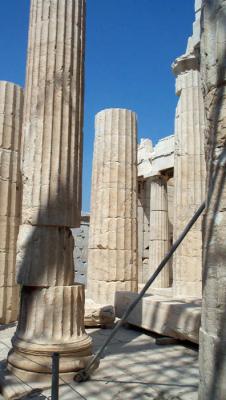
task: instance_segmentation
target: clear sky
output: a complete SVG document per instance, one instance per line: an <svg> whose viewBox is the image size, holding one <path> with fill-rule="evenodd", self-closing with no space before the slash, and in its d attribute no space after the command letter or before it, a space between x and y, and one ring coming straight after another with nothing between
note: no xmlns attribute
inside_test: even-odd
<svg viewBox="0 0 226 400"><path fill-rule="evenodd" d="M88 212L90 205L90 193L95 114L102 109L112 107L124 107L136 111L138 115L138 137L150 137L154 143L160 138L173 133L175 108L177 99L175 95L175 81L171 71L171 64L177 56L181 55L185 52L187 40L192 31L192 25L194 18L194 0L87 0L86 64L85 105L84 147L83 186L83 210ZM0 27L0 80L8 80L24 86L29 8L29 0L1 0Z"/></svg>

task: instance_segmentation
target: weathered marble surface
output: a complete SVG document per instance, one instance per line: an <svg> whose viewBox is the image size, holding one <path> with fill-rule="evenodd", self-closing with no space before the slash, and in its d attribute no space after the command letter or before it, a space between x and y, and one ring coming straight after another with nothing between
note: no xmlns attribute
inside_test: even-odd
<svg viewBox="0 0 226 400"><path fill-rule="evenodd" d="M150 231L149 254L149 276L147 277L147 281L155 271L162 260L169 250L170 245L169 228L168 208L167 185L167 180L165 176L158 175L153 177L149 178L150 182ZM170 275L169 264L167 264L164 269L159 275L153 283L152 287L167 288L170 284Z"/></svg>
<svg viewBox="0 0 226 400"><path fill-rule="evenodd" d="M174 165L174 238L175 241L184 228L187 223L204 200L205 192L205 186L206 168L204 154L204 130L205 126L203 98L201 88L201 83L199 67L200 62L199 51L199 41L192 36L188 42L187 52L182 56L176 59L173 65L173 70L176 77L176 93L179 97L175 119L175 142ZM202 291L202 218L199 218L184 240L175 253L173 260L173 268L174 274L173 278L174 294L177 297L201 297ZM200 23L200 11L197 4L196 14L195 30Z"/></svg>
<svg viewBox="0 0 226 400"><path fill-rule="evenodd" d="M21 295L21 304L20 317L15 335L12 340L13 350L9 352L8 359L8 368L18 376L22 376L27 373L37 373L41 375L46 373L51 375L52 365L52 359L51 354L55 351L60 352L60 373L69 373L83 368L91 355L91 346L92 340L86 333L84 327L84 287L80 285L75 285L71 286L60 286L45 288L39 288L23 287Z"/></svg>
<svg viewBox="0 0 226 400"><path fill-rule="evenodd" d="M56 286L72 285L74 281L74 264L73 259L74 239L71 230L65 227L41 226L34 226L25 224L20 226L17 249L17 282L22 285L43 287Z"/></svg>
<svg viewBox="0 0 226 400"><path fill-rule="evenodd" d="M88 261L88 275L87 296L98 304L107 305L114 305L115 293L121 290L137 291L137 137L136 114L126 109L108 109L97 113L95 124L96 131L93 162L92 189Z"/></svg>
<svg viewBox="0 0 226 400"><path fill-rule="evenodd" d="M137 154L138 173L138 177L144 176L150 169L151 167L151 161L153 149L153 145L151 140L147 138L143 138L139 144L138 143Z"/></svg>
<svg viewBox="0 0 226 400"><path fill-rule="evenodd" d="M142 299L128 317L127 321L131 324L162 335L172 337L181 340L187 340L195 343L199 343L199 332L201 317L201 300L187 301L183 299L178 300L165 296L163 292L163 296L159 295L148 295L142 298ZM121 292L117 294L116 309L116 316L121 317L124 312L135 298L139 295L135 293L127 292Z"/></svg>
<svg viewBox="0 0 226 400"><path fill-rule="evenodd" d="M78 227L80 221L81 199L82 137L83 113L83 76L84 32L83 25L85 0L70 0L57 2L53 0L44 1L32 0L31 3L27 66L23 131L24 140L23 163L23 200L22 223L36 225Z"/></svg>
<svg viewBox="0 0 226 400"><path fill-rule="evenodd" d="M179 343L166 346L161 346L156 344L156 337L141 331L121 327L114 339L109 345L106 352L105 357L101 360L99 369L95 371L93 378L81 384L74 382L69 382L64 376L64 381L60 379L59 396L60 400L71 400L79 398L105 400L119 399L132 400L130 399L167 400L177 399L184 400L197 400L198 372L198 355L197 350ZM0 380L8 378L9 385L4 393L5 399L7 399L7 394L21 396L33 388L38 388L38 382L32 382L31 387L19 385L19 379L13 382L11 377L3 376L2 366L2 362L7 355L8 347L11 344L10 339L16 327L5 328L6 329L0 331L0 367L1 369ZM95 353L99 348L105 339L111 334L111 329L92 329L87 332L93 336ZM48 399L51 395L51 389L45 389L42 393L32 394L25 399L37 400Z"/></svg>
<svg viewBox="0 0 226 400"><path fill-rule="evenodd" d="M22 129L23 103L23 92L22 88L12 83L0 81L0 323L6 323L16 321L18 313L19 297L19 287L17 286L15 277L16 273L15 269L16 259L16 245L19 227L21 207L21 187L20 164L20 156Z"/></svg>
<svg viewBox="0 0 226 400"><path fill-rule="evenodd" d="M80 283L86 285L87 283L87 278L88 256L88 250L89 232L89 228L90 214L86 213L82 213L81 217L80 226L79 228L71 229L74 237L74 262L75 278L75 282Z"/></svg>
<svg viewBox="0 0 226 400"><path fill-rule="evenodd" d="M225 124L226 118L226 92L225 88L226 64L226 3L222 0L203 0L201 51L201 73L206 115L206 140L207 184L206 200L207 206L204 222L203 275L203 294L202 323L200 333L200 355L199 359L200 377L199 400L224 400L226 396L226 318L226 248L225 244L226 232L226 132Z"/></svg>
<svg viewBox="0 0 226 400"><path fill-rule="evenodd" d="M146 178L150 176L155 176L159 171L163 171L174 168L174 139L175 141L174 135L170 135L159 140L153 148L152 141L149 139L142 139L138 147L138 177L142 177Z"/></svg>
<svg viewBox="0 0 226 400"><path fill-rule="evenodd" d="M84 306L85 300L84 285L74 284L74 272L73 257L74 241L70 228L79 226L80 222L83 104L83 81L85 17L85 0L63 0L59 2L52 0L32 0L31 4L23 129L23 139L22 176L23 180L22 223L18 240L17 269L17 280L22 285L21 302L18 326L12 341L13 346L8 355L8 369L18 377L28 382L33 381L50 383L51 375L52 352L59 352L60 358L59 374L74 374L85 367L92 354L92 340L84 331Z"/></svg>
<svg viewBox="0 0 226 400"><path fill-rule="evenodd" d="M139 177L138 182L138 203L137 220L138 228L137 226L138 232L138 283L145 283L150 274L149 263L149 253L150 231L150 180L148 179L145 180Z"/></svg>
<svg viewBox="0 0 226 400"><path fill-rule="evenodd" d="M85 302L85 312L84 321L85 327L112 327L115 319L115 314L114 307L111 305L106 305L106 306L98 304L91 300L92 299L87 298Z"/></svg>

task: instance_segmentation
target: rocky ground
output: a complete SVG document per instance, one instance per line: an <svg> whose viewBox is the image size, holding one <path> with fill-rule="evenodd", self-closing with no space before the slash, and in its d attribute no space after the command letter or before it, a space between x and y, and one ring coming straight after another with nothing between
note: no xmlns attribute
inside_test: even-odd
<svg viewBox="0 0 226 400"><path fill-rule="evenodd" d="M61 382L59 400L79 399L92 400L147 400L197 400L198 376L198 353L195 347L181 343L166 345L156 345L156 336L140 330L135 330L127 327L120 330L112 341L105 353L105 357L101 361L99 369L94 373L90 381L83 383L74 383L70 386ZM1 363L6 359L7 353L10 347L10 340L15 329L14 325L5 327L0 325L0 349ZM108 329L89 329L88 332L92 337L94 342L94 350L97 350L102 344L111 331ZM27 397L26 399L40 400L51 399L51 391L49 390Z"/></svg>

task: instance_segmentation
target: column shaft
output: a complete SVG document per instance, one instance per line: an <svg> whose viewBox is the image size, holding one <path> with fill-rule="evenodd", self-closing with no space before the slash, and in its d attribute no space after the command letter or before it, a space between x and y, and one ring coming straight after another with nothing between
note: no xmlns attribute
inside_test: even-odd
<svg viewBox="0 0 226 400"><path fill-rule="evenodd" d="M175 183L174 198L174 239L175 241L187 223L200 205L204 201L206 171L204 155L204 108L201 87L200 74L198 68L198 61L195 56L190 54L177 59L174 65L174 71L177 76L176 88L179 99L176 111L175 128L175 151L174 174ZM189 233L177 250L174 256L173 278L174 288L174 295L181 297L201 297L202 261L202 218L200 218Z"/></svg>
<svg viewBox="0 0 226 400"><path fill-rule="evenodd" d="M84 287L80 285L73 285L74 268L73 263L73 238L70 228L80 226L81 194L82 132L83 110L83 64L84 42L84 22L85 0L32 0L31 4L24 119L23 126L23 183L22 220L18 240L17 269L17 280L23 286L18 327L13 340L13 349L8 356L8 367L20 377L24 371L42 373L45 368L51 373L51 351L60 352L60 372L72 372L84 367L85 358L91 355L91 340L86 334L84 328ZM28 361L21 362L25 353L30 356ZM75 362L82 356L83 363Z"/></svg>
<svg viewBox="0 0 226 400"><path fill-rule="evenodd" d="M225 1L203 0L201 51L201 70L206 116L206 139L205 146L207 166L207 177L206 210L203 227L204 238L203 249L203 288L202 317L199 341L200 345L199 360L200 377L199 400L222 400L226 399L226 292L226 178L226 89L225 85L226 69L226 6Z"/></svg>
<svg viewBox="0 0 226 400"><path fill-rule="evenodd" d="M88 264L88 294L97 304L114 304L115 293L122 290L137 291L137 160L136 117L133 112L121 109L109 109L98 113L96 117L96 132L93 165L91 210Z"/></svg>
<svg viewBox="0 0 226 400"><path fill-rule="evenodd" d="M143 259L144 239L144 187L145 183L144 180L138 180L138 199L137 220L137 225L138 245L137 251L138 277L138 283L143 283Z"/></svg>
<svg viewBox="0 0 226 400"><path fill-rule="evenodd" d="M161 176L157 176L150 178L150 233L149 256L149 278L154 272L164 257L167 253L169 249L169 229L168 208L167 187L167 183L165 177ZM169 266L167 265L157 278L151 287L165 288L169 286L170 283Z"/></svg>
<svg viewBox="0 0 226 400"><path fill-rule="evenodd" d="M24 146L23 167L23 201L22 220L23 224L71 227L77 227L80 219L81 199L82 130L81 125L83 118L83 61L84 45L83 40L84 0L32 0L31 3L26 85L23 133Z"/></svg>
<svg viewBox="0 0 226 400"><path fill-rule="evenodd" d="M137 214L138 222L138 283L141 284L145 283L148 279L150 274L149 265L149 246L150 238L149 240L150 232L150 184L149 179L146 179L137 183L141 185L140 192L138 189L138 216Z"/></svg>
<svg viewBox="0 0 226 400"><path fill-rule="evenodd" d="M23 90L18 86L11 83L0 81L0 323L8 323L16 321L18 312L19 294L19 288L16 284L15 274L16 254L16 244L19 227L20 214L21 208L21 187L20 164L20 154L22 127L23 105Z"/></svg>

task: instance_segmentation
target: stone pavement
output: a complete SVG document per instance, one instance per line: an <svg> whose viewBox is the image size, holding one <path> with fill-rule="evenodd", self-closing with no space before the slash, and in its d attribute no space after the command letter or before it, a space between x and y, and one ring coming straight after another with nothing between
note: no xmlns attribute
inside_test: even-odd
<svg viewBox="0 0 226 400"><path fill-rule="evenodd" d="M105 352L105 358L101 361L99 369L94 373L90 381L83 383L74 383L70 386L61 382L59 400L79 399L88 400L172 400L197 400L198 374L198 353L196 348L181 344L160 346L155 344L155 336L140 330L135 330L122 327ZM8 327L0 326L0 351L1 361L5 359L10 345L10 340L16 327L12 325ZM88 329L87 332L92 336L94 343L94 350L97 350L105 340L110 331L109 329ZM50 399L51 393L49 389L41 394L26 397L26 399L41 400Z"/></svg>

